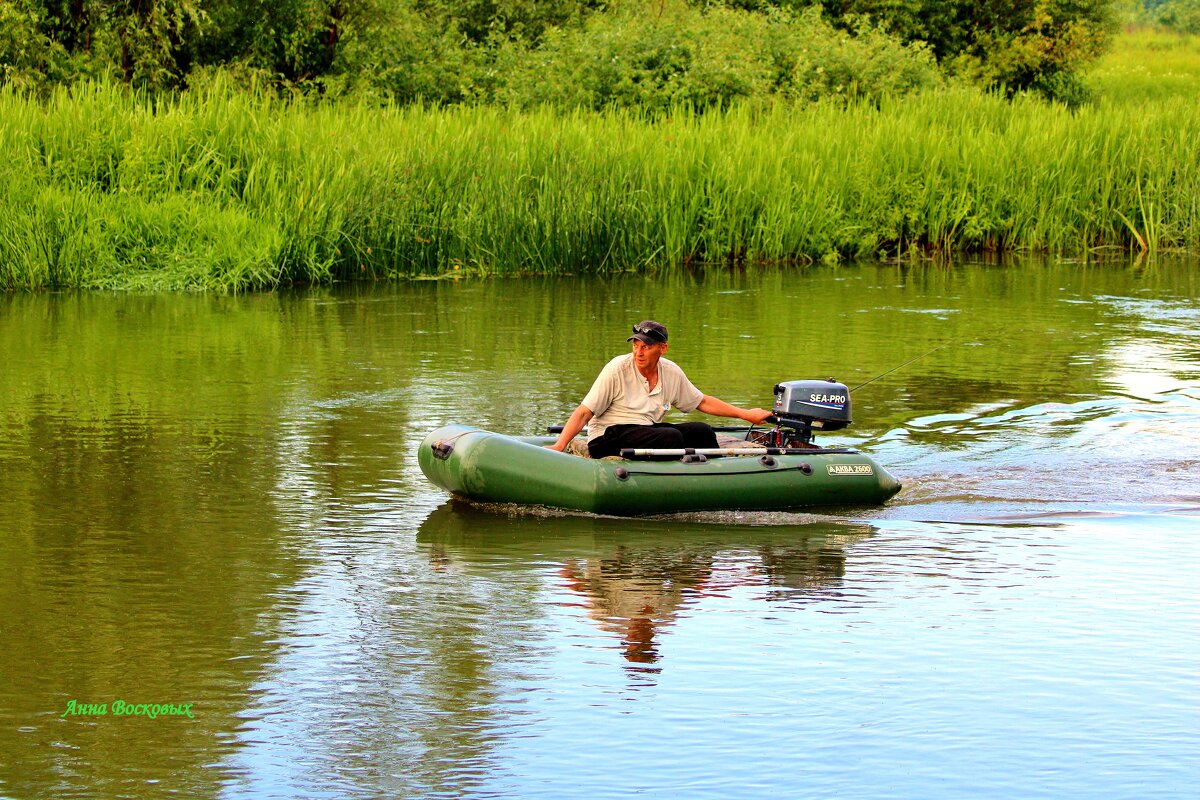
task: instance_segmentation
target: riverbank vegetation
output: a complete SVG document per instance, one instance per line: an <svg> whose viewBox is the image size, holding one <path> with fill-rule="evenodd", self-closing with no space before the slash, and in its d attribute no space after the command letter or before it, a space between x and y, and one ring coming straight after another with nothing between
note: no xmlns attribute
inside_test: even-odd
<svg viewBox="0 0 1200 800"><path fill-rule="evenodd" d="M0 96L0 287L255 288L285 284L468 274L553 274L675 269L694 263L802 262L949 252L1030 250L1081 255L1112 249L1155 250L1200 248L1200 110L1193 101L1200 82L1200 37L1160 30L1126 33L1096 66L1061 79L1081 103L1048 102L1040 90L983 89L960 69L948 71L934 47L858 19L852 32L837 19L804 12L786 17L721 7L691 19L683 6L676 24L660 26L628 14L619 28L582 45L553 24L533 25L547 59L541 72L512 66L486 100L415 100L348 74L323 76L320 91L289 91L256 67L190 68L186 90L135 88L114 74L62 83L8 79ZM387 64L437 83L427 69L438 61L377 56L378 80L388 82ZM717 57L750 37L760 60ZM511 37L494 50L492 64L521 60ZM642 62L631 79L632 54L654 51L663 59ZM676 53L688 36L698 49ZM626 66L604 74L604 60ZM688 69L669 67L672 52Z"/></svg>
<svg viewBox="0 0 1200 800"><path fill-rule="evenodd" d="M721 114L650 117L631 112L513 111L490 107L380 109L366 104L307 105L216 85L165 104L142 103L117 86L92 85L57 91L46 103L0 92L0 286L259 287L288 283L478 272L493 274L603 272L632 268L670 269L696 261L824 260L925 251L1029 249L1077 253L1105 247L1152 250L1200 243L1200 111L1191 97L1073 111L1031 99L1008 100L970 90L944 91L914 100L735 108Z"/></svg>

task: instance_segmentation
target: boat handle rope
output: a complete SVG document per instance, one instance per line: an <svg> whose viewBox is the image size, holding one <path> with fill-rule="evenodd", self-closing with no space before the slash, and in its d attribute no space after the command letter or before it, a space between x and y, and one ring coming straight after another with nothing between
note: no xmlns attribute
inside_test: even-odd
<svg viewBox="0 0 1200 800"><path fill-rule="evenodd" d="M431 449L434 457L440 460L447 460L453 451L454 447L454 442L461 437L471 433L484 433L488 432L481 429L472 429L460 433L446 439L442 439L432 444Z"/></svg>

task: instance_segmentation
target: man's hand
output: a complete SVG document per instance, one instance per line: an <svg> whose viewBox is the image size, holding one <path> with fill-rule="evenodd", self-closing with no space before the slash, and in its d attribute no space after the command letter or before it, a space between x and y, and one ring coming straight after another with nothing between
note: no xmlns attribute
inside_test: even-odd
<svg viewBox="0 0 1200 800"><path fill-rule="evenodd" d="M697 407L701 412L716 416L738 418L754 424L764 422L767 417L771 416L772 412L760 408L746 409L739 408L717 398L706 395L702 401Z"/></svg>
<svg viewBox="0 0 1200 800"><path fill-rule="evenodd" d="M747 416L741 418L753 424L759 424L765 422L774 412L759 408L747 409Z"/></svg>

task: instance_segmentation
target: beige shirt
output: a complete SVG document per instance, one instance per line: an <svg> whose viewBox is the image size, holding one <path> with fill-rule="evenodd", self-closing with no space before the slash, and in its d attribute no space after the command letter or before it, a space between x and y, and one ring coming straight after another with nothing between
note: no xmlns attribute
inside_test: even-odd
<svg viewBox="0 0 1200 800"><path fill-rule="evenodd" d="M686 413L695 410L705 397L688 379L680 367L664 357L658 361L659 380L654 389L650 390L648 382L638 371L630 353L616 357L605 365L582 403L595 414L588 424L588 442L602 436L608 426L620 424L650 424L660 422L671 405Z"/></svg>

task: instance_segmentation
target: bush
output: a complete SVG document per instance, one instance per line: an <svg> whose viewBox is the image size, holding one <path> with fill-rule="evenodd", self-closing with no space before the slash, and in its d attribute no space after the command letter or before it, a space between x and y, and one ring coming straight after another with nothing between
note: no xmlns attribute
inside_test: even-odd
<svg viewBox="0 0 1200 800"><path fill-rule="evenodd" d="M1200 34L1200 0L1170 0L1158 6L1156 15L1158 23L1169 29L1183 33Z"/></svg>
<svg viewBox="0 0 1200 800"><path fill-rule="evenodd" d="M338 92L381 97L402 104L417 102L439 105L463 102L472 96L472 75L478 71L475 66L479 48L465 43L455 28L444 29L440 22L421 15L410 7L396 9L384 19L371 21L347 36L334 65L334 76L326 83Z"/></svg>
<svg viewBox="0 0 1200 800"><path fill-rule="evenodd" d="M70 60L66 51L42 32L40 16L35 9L18 2L0 2L0 85L11 85L22 89L39 90L48 84L65 80L70 72Z"/></svg>
<svg viewBox="0 0 1200 800"><path fill-rule="evenodd" d="M1076 101L1081 97L1082 85L1074 76L1103 52L1117 24L1113 0L879 0L769 0L785 6L820 6L840 27L853 29L863 17L869 18L905 42L921 42L928 46L939 64L986 87L1003 89L1010 95L1032 90L1053 100Z"/></svg>
<svg viewBox="0 0 1200 800"><path fill-rule="evenodd" d="M510 45L497 52L496 72L502 79L494 100L522 107L543 105L597 109L615 107L660 111L684 106L699 110L727 107L738 101L754 97L772 97L809 101L830 97L871 98L905 93L937 82L936 65L923 47L903 45L880 30L863 24L856 35L833 29L814 9L799 16L782 10L764 14L721 7L703 9L677 4L663 7L660 14L612 13L592 16L577 26L547 31L539 48Z"/></svg>
<svg viewBox="0 0 1200 800"><path fill-rule="evenodd" d="M854 34L835 30L811 9L789 25L782 26L780 40L773 49L780 64L780 94L811 100L827 97L862 98L877 101L886 96L898 96L929 87L940 82L936 67L928 48L922 43L904 44L867 20L858 20L854 27Z"/></svg>

